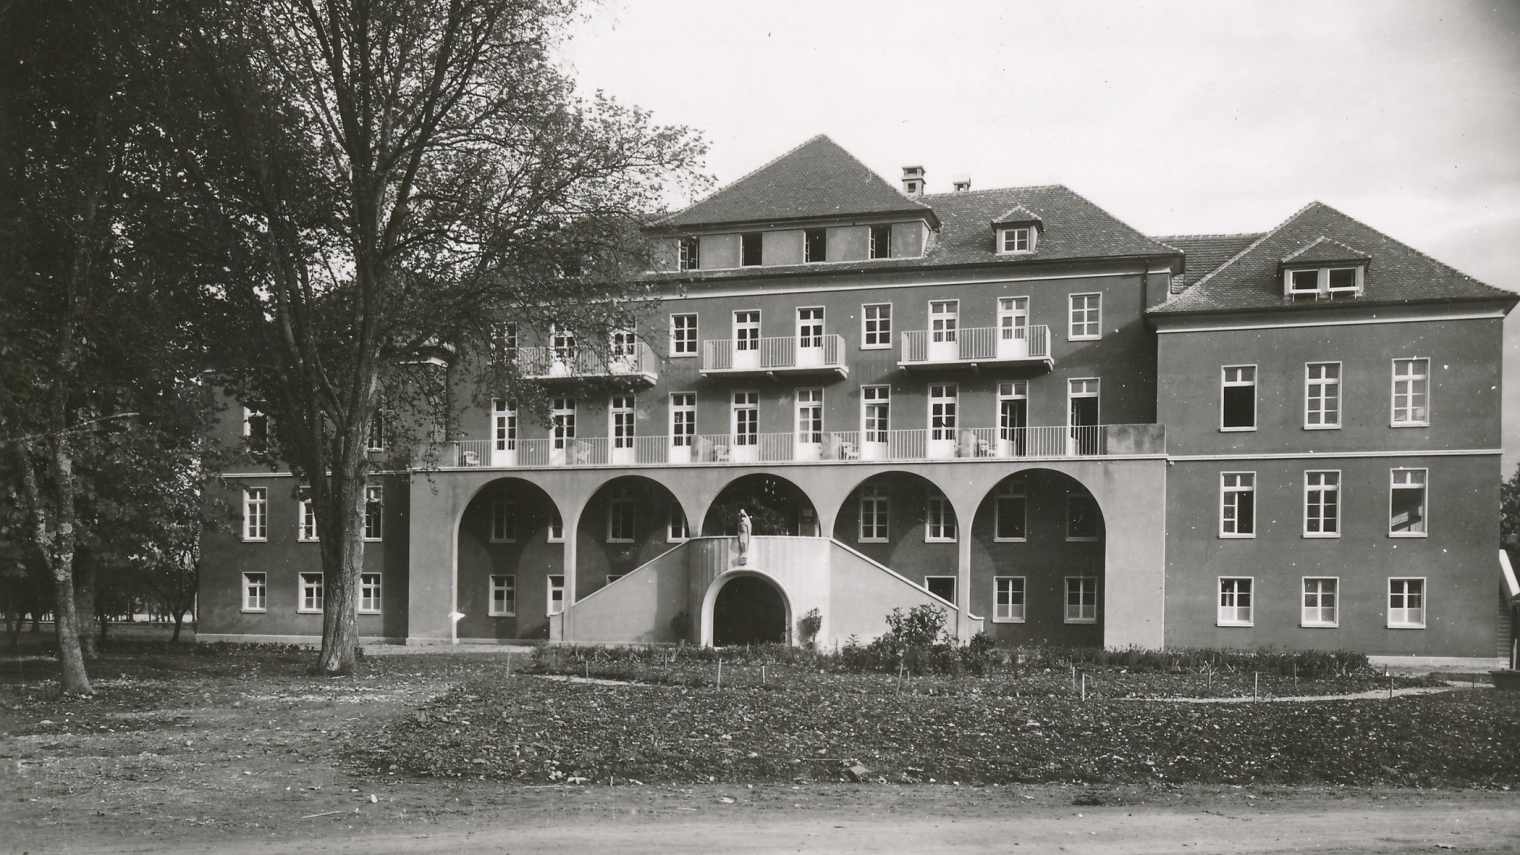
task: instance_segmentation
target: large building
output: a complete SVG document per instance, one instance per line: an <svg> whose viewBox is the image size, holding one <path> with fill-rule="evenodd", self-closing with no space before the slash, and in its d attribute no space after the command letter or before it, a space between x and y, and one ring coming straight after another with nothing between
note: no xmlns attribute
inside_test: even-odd
<svg viewBox="0 0 1520 855"><path fill-rule="evenodd" d="M923 169L909 166L895 188L822 135L652 227L663 297L642 328L615 336L610 358L564 329L503 331L522 371L546 385L548 413L518 412L509 400L466 408L434 471L407 470L374 476L359 621L364 637L403 643L538 639L584 642L796 643L813 609L824 646L879 635L892 608L937 604L961 639L984 631L1003 643L1353 649L1371 653L1493 657L1508 645L1498 552L1502 319L1517 301L1317 202L1263 234L1158 237L1141 234L1062 185L927 193ZM242 489L243 533L206 545L200 638L310 640L320 635L322 579L314 528L290 476L252 466L230 477ZM261 429L246 409L223 422L229 443Z"/></svg>

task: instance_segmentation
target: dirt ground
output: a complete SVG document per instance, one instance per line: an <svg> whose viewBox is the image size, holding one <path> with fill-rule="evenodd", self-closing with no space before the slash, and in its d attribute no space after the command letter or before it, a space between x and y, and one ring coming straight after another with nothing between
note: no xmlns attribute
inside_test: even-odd
<svg viewBox="0 0 1520 855"><path fill-rule="evenodd" d="M193 656L155 672L113 675L110 659L97 666L97 699L64 703L47 700L48 686L35 678L55 666L47 660L6 661L0 674L0 852L366 852L663 852L1093 852L1097 853L1349 851L1362 852L1520 852L1520 795L1515 792L1216 786L988 786L864 784L643 786L633 784L529 787L492 781L416 779L362 772L343 761L341 745L433 696L482 664L476 657L425 657L394 663L380 676L329 682L303 676L300 657L270 664L255 678L235 679Z"/></svg>

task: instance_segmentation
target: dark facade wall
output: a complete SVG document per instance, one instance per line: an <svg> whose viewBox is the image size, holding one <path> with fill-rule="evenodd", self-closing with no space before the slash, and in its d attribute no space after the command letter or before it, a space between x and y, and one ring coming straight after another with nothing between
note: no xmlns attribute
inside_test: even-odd
<svg viewBox="0 0 1520 855"><path fill-rule="evenodd" d="M1496 634L1494 596L1497 563L1499 458L1495 455L1267 460L1177 461L1170 469L1167 488L1168 525L1166 639L1169 646L1189 647L1354 649L1375 653L1447 656L1494 656ZM1418 538L1389 536L1390 468L1428 468L1428 537ZM1303 537L1304 471L1312 469L1341 471L1341 538ZM1219 537L1219 473L1227 471L1256 471L1256 538L1228 539ZM1428 610L1425 629L1387 629L1387 585L1390 577L1425 577ZM1307 576L1338 577L1341 603L1338 628L1300 626L1301 579ZM1253 576L1254 627L1217 627L1217 588L1219 576Z"/></svg>
<svg viewBox="0 0 1520 855"><path fill-rule="evenodd" d="M1245 453L1370 450L1491 449L1500 446L1500 372L1502 352L1502 321L1498 318L1198 332L1163 333L1158 337L1159 371L1168 381L1158 389L1158 419L1167 425L1168 452L1174 454ZM1390 428L1393 359L1430 358L1429 427ZM1343 427L1338 430L1309 430L1304 427L1305 362L1341 362ZM1257 431L1224 433L1220 429L1221 367L1257 364ZM1337 316L1305 311L1298 320L1329 320Z"/></svg>
<svg viewBox="0 0 1520 855"><path fill-rule="evenodd" d="M633 543L612 542L609 537L609 518L611 490L605 487L594 496L582 513L580 524L580 537L577 543L577 600L607 585L608 574L627 574L674 547L677 543L669 541L668 520L669 508L674 499L661 485L641 479L625 479L636 500Z"/></svg>
<svg viewBox="0 0 1520 855"><path fill-rule="evenodd" d="M457 637L481 639L548 638L548 576L563 574L564 543L548 541L551 503L542 491L523 482L506 479L485 489L470 503L461 519L458 540L458 610L466 616L457 622ZM490 576L494 574L515 575L517 604L515 616L490 616ZM516 509L515 543L491 541L492 503L501 498L510 499Z"/></svg>

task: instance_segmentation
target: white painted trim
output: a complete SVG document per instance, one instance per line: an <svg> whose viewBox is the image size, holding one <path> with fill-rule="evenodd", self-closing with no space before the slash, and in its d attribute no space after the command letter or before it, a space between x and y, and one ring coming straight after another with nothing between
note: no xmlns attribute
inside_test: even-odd
<svg viewBox="0 0 1520 855"><path fill-rule="evenodd" d="M1339 619L1342 609L1341 589L1339 585L1340 577L1336 576L1301 576L1299 590L1300 628L1339 628ZM1331 579L1334 583L1332 595L1335 599L1334 612L1336 618L1332 621L1310 621L1306 619L1306 610L1305 599L1308 593L1306 583L1311 580L1322 581Z"/></svg>
<svg viewBox="0 0 1520 855"><path fill-rule="evenodd" d="M862 291L963 285L967 286L1032 282L1052 282L1077 279L1130 278L1143 275L1141 270L1124 272L1014 277L1002 277L987 279L954 279L863 285L827 286L830 292ZM714 290L698 294L688 293L680 296L680 300L731 298L739 296L799 294L817 294L820 286L813 285L806 287L775 289L757 288ZM1171 275L1169 267L1164 269L1153 269L1148 272L1153 275ZM826 264L852 264L871 259L844 262L822 262ZM907 271L911 272L912 268L889 268L895 271ZM673 299L669 297L656 297L650 299ZM720 268L726 270L736 270L742 268Z"/></svg>
<svg viewBox="0 0 1520 855"><path fill-rule="evenodd" d="M1424 315L1401 318L1380 318L1345 320L1223 325L1165 329L1159 328L1155 331L1160 334L1296 328L1309 327L1349 326L1379 324L1488 319L1501 319L1505 317L1504 312L1496 312L1454 315Z"/></svg>
<svg viewBox="0 0 1520 855"><path fill-rule="evenodd" d="M1245 460L1264 460L1366 458L1404 457L1473 456L1502 455L1503 449L1457 449L1451 450L1364 451L1358 452L1301 452L1205 455L1173 455L1165 457L1170 462L1191 462ZM1085 457L1081 459L1106 459L1099 457ZM1127 457L1123 459L1141 459L1137 457Z"/></svg>
<svg viewBox="0 0 1520 855"><path fill-rule="evenodd" d="M1253 576L1217 576L1214 594L1214 603L1216 611L1216 627L1253 627L1257 592ZM1224 594L1223 582L1227 580L1238 581L1243 580L1248 582L1249 590L1246 595L1250 598L1249 612L1251 617L1245 621L1237 620L1226 620L1222 618L1222 610L1226 607L1220 602ZM1235 594L1238 599L1240 591L1236 590Z"/></svg>

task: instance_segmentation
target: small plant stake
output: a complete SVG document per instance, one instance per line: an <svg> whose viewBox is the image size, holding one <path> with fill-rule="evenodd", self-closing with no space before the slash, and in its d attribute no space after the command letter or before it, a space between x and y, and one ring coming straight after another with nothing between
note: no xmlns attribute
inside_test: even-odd
<svg viewBox="0 0 1520 855"><path fill-rule="evenodd" d="M761 671L762 677L762 686L766 684L766 666L762 665Z"/></svg>
<svg viewBox="0 0 1520 855"><path fill-rule="evenodd" d="M1086 686L1087 680L1085 672L1081 676L1081 700L1085 702L1086 696Z"/></svg>
<svg viewBox="0 0 1520 855"><path fill-rule="evenodd" d="M1298 681L1297 666L1296 659L1293 663L1293 675L1295 690L1296 693L1299 687Z"/></svg>
<svg viewBox="0 0 1520 855"><path fill-rule="evenodd" d="M1259 697L1259 672L1253 672L1253 703L1258 701Z"/></svg>
<svg viewBox="0 0 1520 855"><path fill-rule="evenodd" d="M722 659L717 659L717 671L716 686L717 690L721 691L722 671Z"/></svg>

